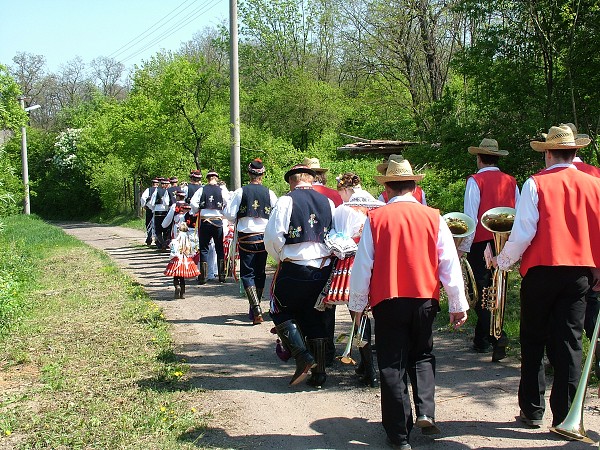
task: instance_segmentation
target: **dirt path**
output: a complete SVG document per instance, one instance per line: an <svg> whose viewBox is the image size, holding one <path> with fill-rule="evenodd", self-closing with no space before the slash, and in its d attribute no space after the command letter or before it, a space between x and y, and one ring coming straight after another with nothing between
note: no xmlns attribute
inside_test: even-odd
<svg viewBox="0 0 600 450"><path fill-rule="evenodd" d="M84 223L61 223L61 227L68 233L96 248L106 251L123 269L137 279L164 310L172 329L178 352L191 366L190 376L192 383L207 390L202 407L212 413L211 429L199 441L199 446L244 449L385 449L385 434L381 425L379 390L360 387L354 377L352 368L338 362L329 370L326 388L317 392L307 386L288 388L288 382L293 370L292 362L282 363L274 353L274 335L270 334L271 322L252 327L247 318L248 301L241 296L239 287L231 281L225 284L211 282L203 286L190 283L186 299L173 301L171 280L162 274L169 255L144 247L142 231ZM593 446L579 442L566 442L549 432L550 420L547 413L545 426L537 430L526 429L515 419L519 409L516 400L519 375L518 361L509 359L500 364L489 363L489 357L468 353L468 338L460 333L436 332L435 351L437 359L437 421L443 433L435 440L421 435L418 430L410 437L413 448L431 449L504 448L549 448L587 449ZM588 393L583 421L589 435L597 441L600 433L600 402L595 393ZM338 308L336 334L350 329L350 315L342 308ZM341 345L336 353L342 354Z"/></svg>

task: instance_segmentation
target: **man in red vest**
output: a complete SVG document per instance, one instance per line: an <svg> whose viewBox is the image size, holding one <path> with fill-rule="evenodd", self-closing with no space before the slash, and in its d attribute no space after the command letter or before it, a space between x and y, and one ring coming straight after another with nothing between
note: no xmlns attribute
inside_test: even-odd
<svg viewBox="0 0 600 450"><path fill-rule="evenodd" d="M477 223L476 232L463 241L458 250L460 256L468 252L467 259L471 266L480 297L476 303L474 309L477 315L477 321L473 343L473 350L479 353L485 353L493 346L492 361L496 362L505 358L508 340L504 331L498 340L490 333L491 311L482 307L481 294L484 288L491 286L492 282L492 271L485 266L484 251L488 244L494 250L493 234L481 225L480 220L482 215L491 208L500 207L509 207L514 208L519 198L519 192L516 181L513 177L502 172L498 167L499 158L508 155L508 151L499 149L496 139L482 139L480 146L472 146L467 149L470 154L476 155L478 172L467 179L464 201L464 213L474 219Z"/></svg>
<svg viewBox="0 0 600 450"><path fill-rule="evenodd" d="M521 346L521 376L518 395L521 421L532 428L543 425L545 380L543 357L545 350L554 370L554 378L550 398L553 426L560 424L566 417L575 394L581 371L583 326L586 306L585 297L591 283L594 290L600 290L600 217L596 214L600 203L600 180L577 169L572 163L577 150L589 144L590 140L586 138L575 139L571 129L566 125L550 128L545 141L532 141L531 148L545 154L546 169L530 177L524 184L510 238L496 259L499 269L506 270L521 258L520 272L523 277L520 294L521 302L520 336Z"/></svg>
<svg viewBox="0 0 600 450"><path fill-rule="evenodd" d="M439 309L440 280L444 285L448 298L451 323L457 328L466 321L468 305L465 295L461 269L451 232L437 210L420 204L413 196L416 184L424 175L414 175L408 160L390 161L385 175L374 177L384 187L390 199L388 204L368 213L351 275L349 309L354 312L357 325L367 304L371 305L375 323L375 333L381 390L382 423L387 435L389 445L397 449L410 449L409 436L414 424L426 435L440 433L435 421L435 358L432 352L433 347L432 326ZM413 420L407 384L408 375L411 379L417 419Z"/></svg>
<svg viewBox="0 0 600 450"><path fill-rule="evenodd" d="M381 175L385 175L389 162L392 161L401 162L405 158L401 155L395 154L391 154L386 161L382 163L377 165L376 169ZM421 187L417 185L413 195L418 202L424 205L428 205L427 204L425 193ZM386 203L390 200L389 199L385 190L384 190L377 199L383 202Z"/></svg>

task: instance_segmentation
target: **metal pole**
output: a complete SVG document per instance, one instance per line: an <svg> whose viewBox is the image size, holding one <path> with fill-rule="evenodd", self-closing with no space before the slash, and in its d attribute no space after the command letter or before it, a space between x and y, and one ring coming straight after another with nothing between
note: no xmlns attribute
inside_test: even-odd
<svg viewBox="0 0 600 450"><path fill-rule="evenodd" d="M237 18L237 0L230 0L230 111L231 143L230 158L231 186L234 190L241 187L240 152L240 126L239 103L239 80L238 57L238 41Z"/></svg>
<svg viewBox="0 0 600 450"><path fill-rule="evenodd" d="M29 180L28 168L27 145L26 130L26 126L21 126L22 137L21 146L22 168L23 179L24 189L24 198L23 202L24 208L24 214L30 215L30 203ZM25 110L25 105L24 98L20 97L19 99L22 109Z"/></svg>

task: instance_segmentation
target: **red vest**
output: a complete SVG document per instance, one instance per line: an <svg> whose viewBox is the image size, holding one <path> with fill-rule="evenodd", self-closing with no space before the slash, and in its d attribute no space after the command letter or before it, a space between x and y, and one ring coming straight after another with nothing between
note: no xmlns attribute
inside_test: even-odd
<svg viewBox="0 0 600 450"><path fill-rule="evenodd" d="M539 219L535 236L523 255L520 270L521 275L525 276L529 268L536 266L569 266L600 267L600 218L597 213L600 203L600 180L583 172L567 168L556 168L533 175L532 178L536 185L539 199L538 205Z"/></svg>
<svg viewBox="0 0 600 450"><path fill-rule="evenodd" d="M440 219L438 210L410 201L399 201L368 212L373 239L375 257L370 286L370 303L372 307L384 300L397 297L403 297L429 299L439 299L440 284L439 280L437 243Z"/></svg>
<svg viewBox="0 0 600 450"><path fill-rule="evenodd" d="M477 214L477 224L473 243L490 240L494 239L492 233L484 228L480 222L481 216L487 211L492 208L499 207L515 207L515 202L516 182L515 178L500 171L492 170L478 173L470 176L477 183L480 193L480 202Z"/></svg>
<svg viewBox="0 0 600 450"><path fill-rule="evenodd" d="M423 204L423 200L424 194L423 190L417 185L415 190L412 194L413 196L419 203ZM385 190L381 194L383 198L386 204L389 200L388 196Z"/></svg>
<svg viewBox="0 0 600 450"><path fill-rule="evenodd" d="M342 205L343 201L339 193L334 189L329 188L323 185L312 185L313 189L329 198L334 203L335 207Z"/></svg>
<svg viewBox="0 0 600 450"><path fill-rule="evenodd" d="M592 165L581 162L573 162L573 163L577 168L579 170L594 176L600 178L600 168L597 167Z"/></svg>

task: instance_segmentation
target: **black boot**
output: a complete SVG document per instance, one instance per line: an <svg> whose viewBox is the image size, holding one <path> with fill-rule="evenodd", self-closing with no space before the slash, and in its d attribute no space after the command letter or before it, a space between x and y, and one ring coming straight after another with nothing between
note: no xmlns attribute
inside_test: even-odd
<svg viewBox="0 0 600 450"><path fill-rule="evenodd" d="M290 386L300 384L308 375L308 371L316 364L314 359L307 349L301 332L296 323L292 319L275 326L277 333L283 344L292 354L296 363L296 370L289 384Z"/></svg>
<svg viewBox="0 0 600 450"><path fill-rule="evenodd" d="M180 299L184 299L185 297L185 292L186 288L185 283L185 278L182 278L180 282L180 290L179 297Z"/></svg>
<svg viewBox="0 0 600 450"><path fill-rule="evenodd" d="M260 302L259 298L257 294L257 290L255 286L248 286L245 290L248 298L251 310L253 325L259 324L263 322L262 311L260 306Z"/></svg>
<svg viewBox="0 0 600 450"><path fill-rule="evenodd" d="M226 279L225 266L225 262L223 259L219 259L221 260L218 260L218 279L220 283L225 283Z"/></svg>
<svg viewBox="0 0 600 450"><path fill-rule="evenodd" d="M263 288L256 288L257 296L257 297L260 303L261 299L262 301Z"/></svg>
<svg viewBox="0 0 600 450"><path fill-rule="evenodd" d="M318 338L314 339L307 339L307 343L309 350L314 356L317 365L311 370L312 374L307 383L312 386L318 389L322 388L326 380L325 366L326 362L325 360L326 344L327 339L323 338Z"/></svg>
<svg viewBox="0 0 600 450"><path fill-rule="evenodd" d="M180 295L180 290L179 281L177 277L174 277L173 279L173 283L175 288L174 297L172 298L177 299L178 299Z"/></svg>
<svg viewBox="0 0 600 450"><path fill-rule="evenodd" d="M373 354L371 344L367 342L367 344L359 348L359 350L361 357L361 363L363 366L364 373L359 378L360 381L367 386L374 388L378 387L377 374L374 365Z"/></svg>
<svg viewBox="0 0 600 450"><path fill-rule="evenodd" d="M200 262L200 274L198 277L198 284L201 285L206 284L206 283L208 279L208 263L206 262Z"/></svg>

